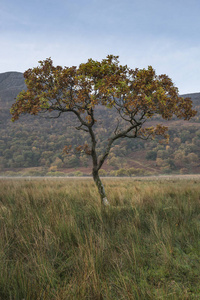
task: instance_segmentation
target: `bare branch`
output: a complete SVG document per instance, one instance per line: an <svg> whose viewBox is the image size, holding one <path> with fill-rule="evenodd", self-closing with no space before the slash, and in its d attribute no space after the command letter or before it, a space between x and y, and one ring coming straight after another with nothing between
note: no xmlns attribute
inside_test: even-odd
<svg viewBox="0 0 200 300"><path fill-rule="evenodd" d="M117 121L117 125L114 131L114 133L116 136L119 125L119 119L117 119L118 123Z"/></svg>
<svg viewBox="0 0 200 300"><path fill-rule="evenodd" d="M108 155L110 151L112 145L114 141L118 139L119 138L121 138L126 137L129 132L135 128L137 128L138 125L133 125L128 128L120 132L114 136L110 138L106 148L103 155L102 156L99 161L98 166L98 170L100 169ZM140 123L139 126L141 125Z"/></svg>
<svg viewBox="0 0 200 300"><path fill-rule="evenodd" d="M119 113L122 119L128 122L130 122L130 119L126 119L122 114L120 109L119 112Z"/></svg>
<svg viewBox="0 0 200 300"><path fill-rule="evenodd" d="M48 116L46 117L42 117L40 118L49 119L55 119L60 117L60 116L63 112L64 111L60 111L57 116L53 117Z"/></svg>
<svg viewBox="0 0 200 300"><path fill-rule="evenodd" d="M84 128L82 128L83 124L79 125L81 126L74 127L78 130L82 130L86 132L88 132L90 131Z"/></svg>

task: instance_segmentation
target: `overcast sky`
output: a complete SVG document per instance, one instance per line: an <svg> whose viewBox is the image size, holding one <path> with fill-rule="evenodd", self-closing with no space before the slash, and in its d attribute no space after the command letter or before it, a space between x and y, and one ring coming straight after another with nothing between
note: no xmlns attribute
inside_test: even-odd
<svg viewBox="0 0 200 300"><path fill-rule="evenodd" d="M132 68L145 68L151 64L158 74L164 73L168 75L179 89L180 94L200 92L200 0L96 0L0 0L0 73L10 71L18 71L23 72L27 69L38 65L38 61L51 57L56 65L69 66L78 65L90 58L101 60L109 54L119 55L120 63L125 64Z"/></svg>

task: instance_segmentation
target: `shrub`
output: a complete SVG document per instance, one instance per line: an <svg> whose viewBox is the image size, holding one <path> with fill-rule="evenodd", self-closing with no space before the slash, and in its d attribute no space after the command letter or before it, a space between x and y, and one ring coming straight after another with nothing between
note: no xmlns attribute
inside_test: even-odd
<svg viewBox="0 0 200 300"><path fill-rule="evenodd" d="M153 150L149 151L148 151L146 155L146 158L147 160L151 160L155 161L157 157L157 152Z"/></svg>

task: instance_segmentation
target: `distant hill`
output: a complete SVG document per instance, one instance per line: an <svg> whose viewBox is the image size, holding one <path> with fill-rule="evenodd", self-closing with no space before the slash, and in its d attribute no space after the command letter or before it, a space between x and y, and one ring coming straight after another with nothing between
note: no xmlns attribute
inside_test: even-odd
<svg viewBox="0 0 200 300"><path fill-rule="evenodd" d="M0 73L0 89L1 91L5 90L5 91L9 89L9 90L13 88L19 89L23 89L25 87L24 76L23 78L23 73L17 72L6 72L4 73Z"/></svg>
<svg viewBox="0 0 200 300"><path fill-rule="evenodd" d="M13 103L14 101L14 99L21 90L26 89L26 86L24 80L23 73L17 72L7 72L5 73L1 73L0 76L0 99L1 103Z"/></svg>
<svg viewBox="0 0 200 300"><path fill-rule="evenodd" d="M7 102L14 102L14 99L21 90L26 89L25 81L24 80L23 73L19 72L7 72L3 73L0 73L0 101ZM180 96L186 97L190 97L195 105L200 105L200 91L199 93L185 94Z"/></svg>
<svg viewBox="0 0 200 300"><path fill-rule="evenodd" d="M193 102L194 106L199 106L200 104L200 93L189 93L191 94L186 94L180 95L185 98L186 97L190 97Z"/></svg>
<svg viewBox="0 0 200 300"><path fill-rule="evenodd" d="M15 123L10 122L11 117L9 110L17 95L21 90L26 89L23 74L19 72L7 72L0 74L0 173L6 174L10 174L14 171L30 174L44 174L48 173L52 174L65 173L82 174L80 171L86 174L91 173L91 163L89 158L85 155L72 154L67 157L62 155L62 150L65 145L71 145L75 147L88 141L87 135L82 132L74 130L73 126L69 126L67 117L63 115L63 117L55 120L48 120L37 117L29 116L23 117ZM165 173L200 173L200 93L184 94L183 97L191 97L195 108L198 112L197 116L189 122L173 120L167 122L171 138L169 146L160 145L155 141L146 142L139 140L121 139L113 147L110 155L104 166L104 174L117 175L139 175ZM101 115L101 125L96 129L99 142L99 153L105 146L101 141L103 137L109 136L109 127L114 117L112 110L102 111L98 107L98 114ZM126 168L133 170L127 174ZM151 122L158 122L157 118Z"/></svg>

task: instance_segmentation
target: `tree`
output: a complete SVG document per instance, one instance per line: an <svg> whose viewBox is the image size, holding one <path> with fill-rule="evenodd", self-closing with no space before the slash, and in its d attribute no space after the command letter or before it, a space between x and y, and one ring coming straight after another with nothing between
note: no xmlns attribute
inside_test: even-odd
<svg viewBox="0 0 200 300"><path fill-rule="evenodd" d="M123 66L119 64L118 56L109 55L100 62L90 59L86 63L82 63L78 68L74 66L70 67L53 66L53 62L50 58L39 62L39 66L32 69L28 69L24 74L27 90L20 93L12 106L11 111L13 121L17 120L21 114L25 114L38 115L39 113L50 114L51 117L56 118L60 117L64 113L73 114L79 123L76 129L86 132L90 138L90 142L84 145L77 146L77 150L84 152L92 157L93 168L92 170L93 178L97 186L103 204L108 204L108 202L103 185L99 176L99 171L106 159L114 142L121 138L138 138L147 139L151 137L160 136L168 140L167 127L160 124L153 126L149 126L145 124L155 115L159 115L165 120L171 119L174 115L187 121L197 113L192 108L192 101L188 98L184 99L178 95L178 90L173 84L171 79L166 75L157 76L153 68L150 66L146 69L131 69L127 65ZM97 151L97 138L96 125L99 121L95 119L98 107L109 109L113 109L117 115L116 123L113 127L106 145L103 149L103 153L99 155ZM71 146L64 147L67 154Z"/></svg>

